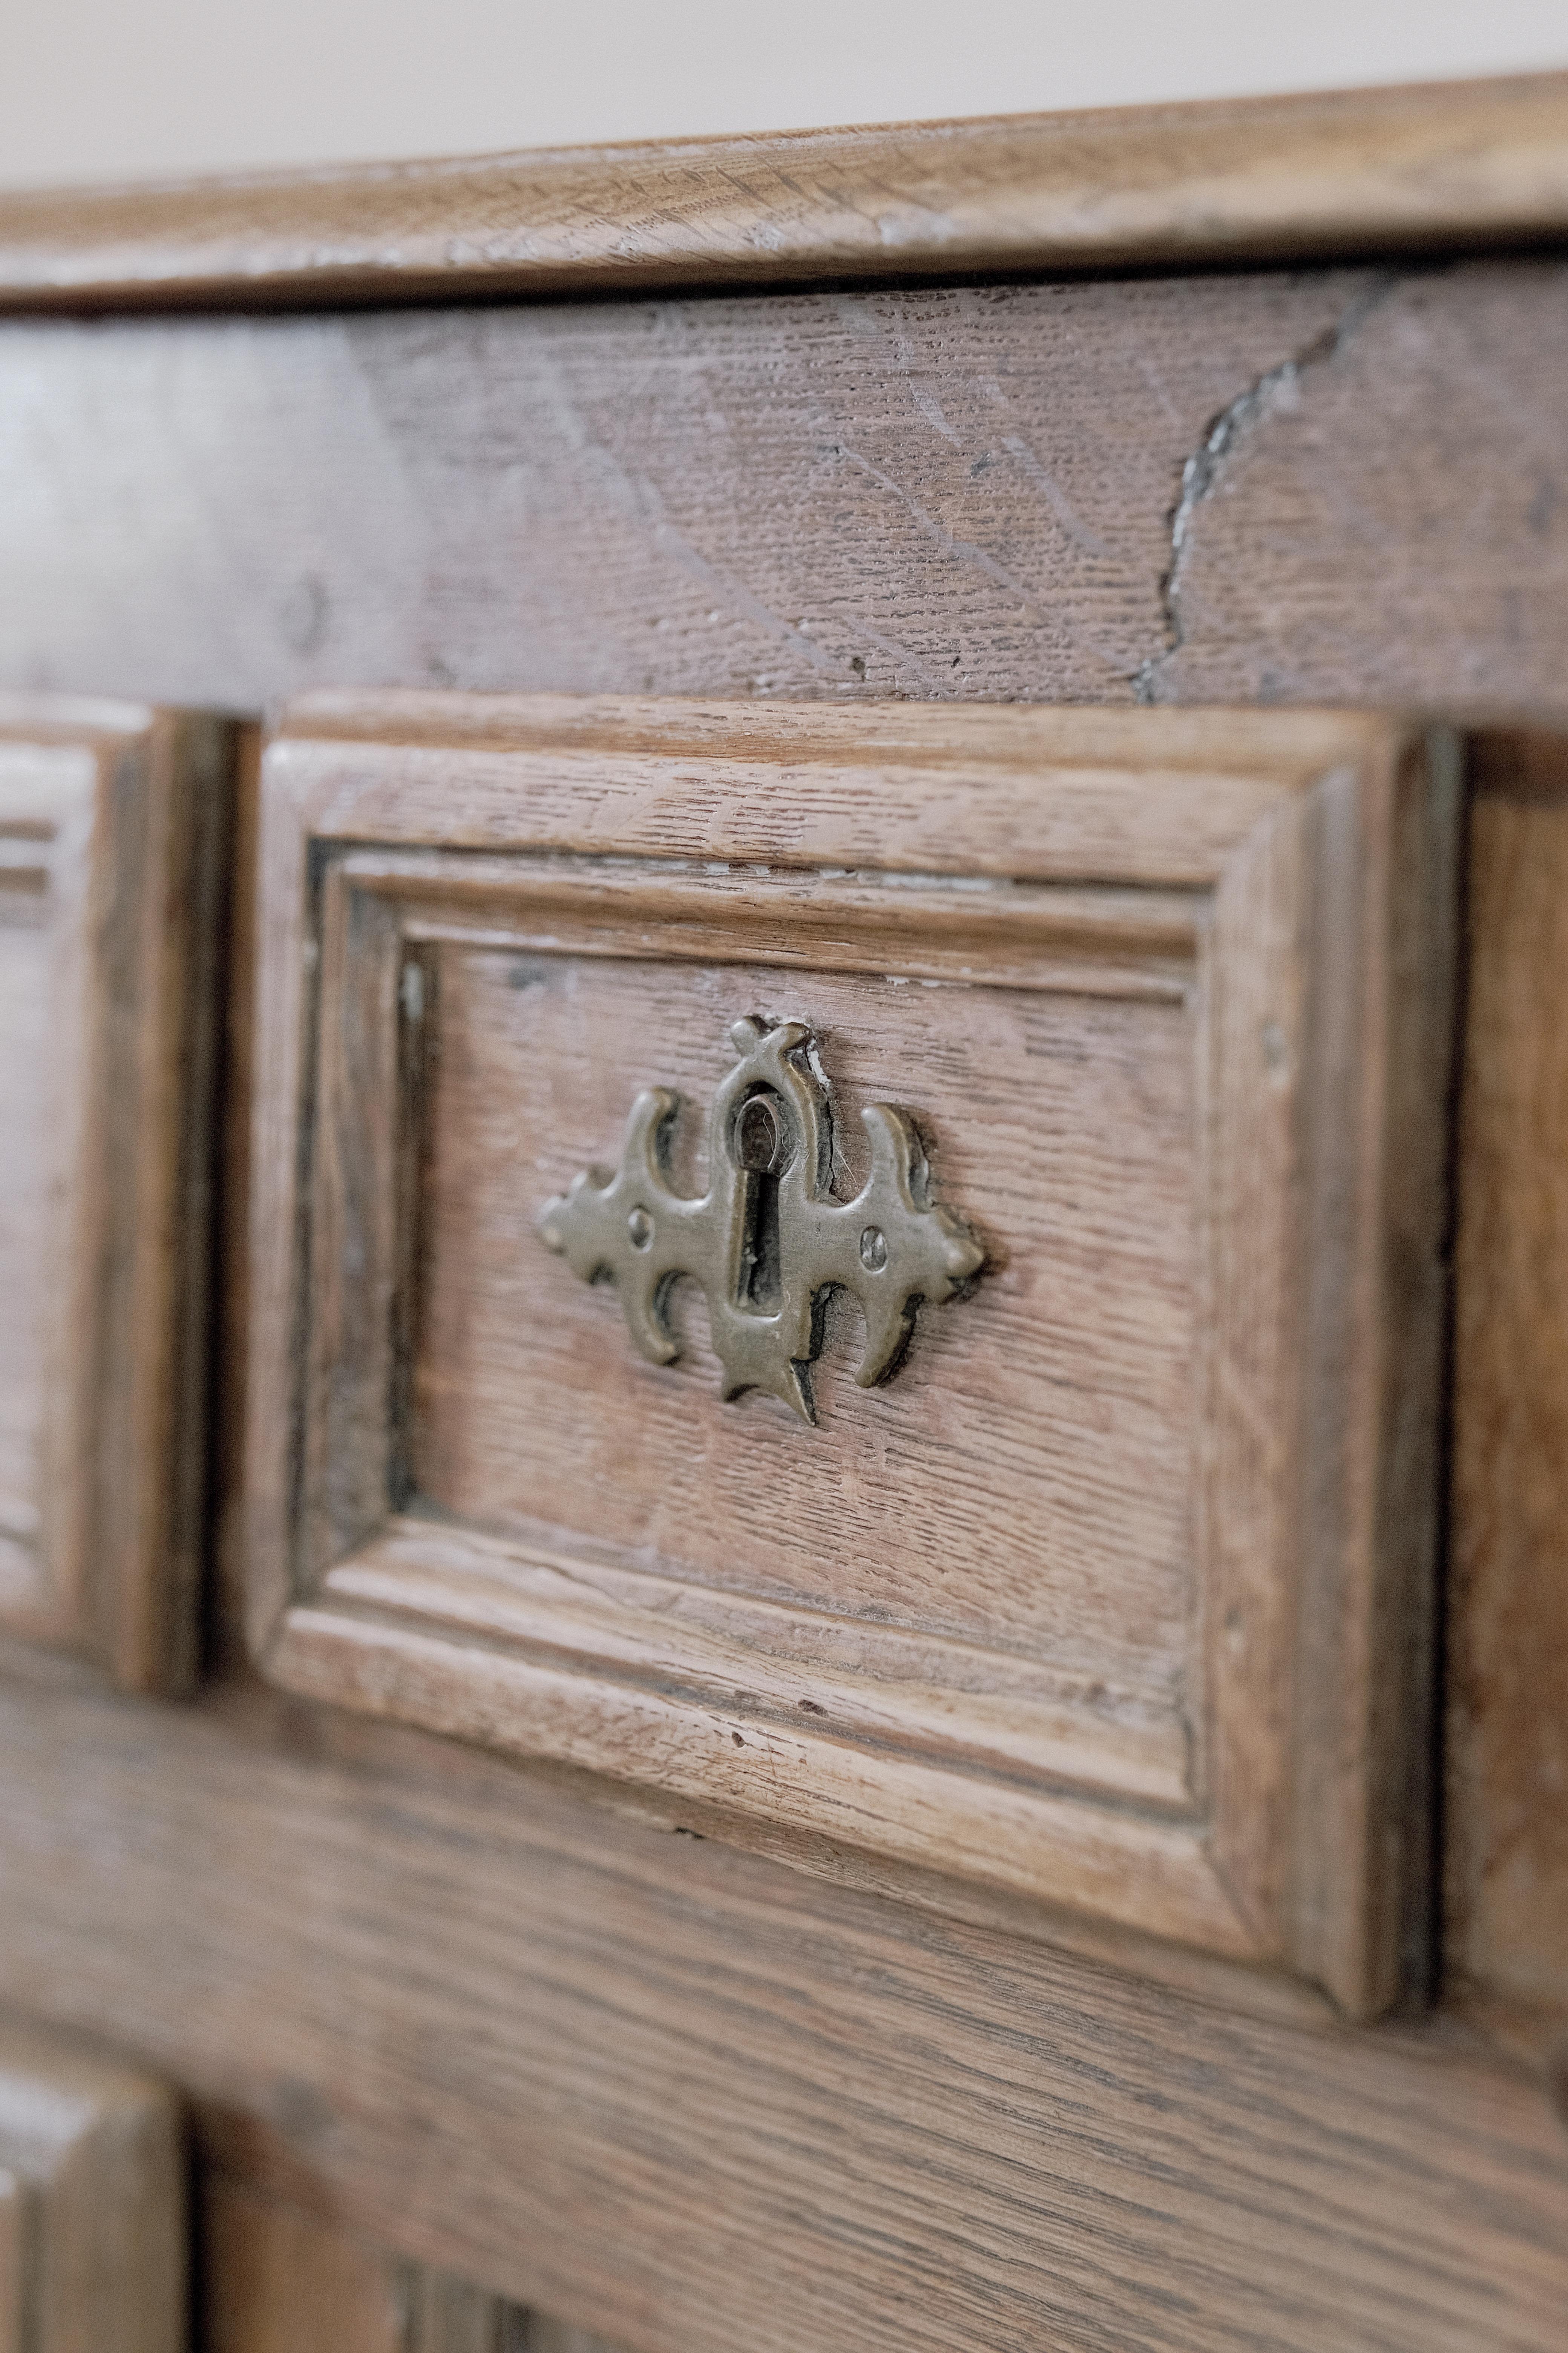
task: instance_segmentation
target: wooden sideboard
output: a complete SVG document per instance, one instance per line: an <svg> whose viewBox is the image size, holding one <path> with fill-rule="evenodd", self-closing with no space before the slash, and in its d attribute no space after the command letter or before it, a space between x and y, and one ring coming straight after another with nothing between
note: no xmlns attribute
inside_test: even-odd
<svg viewBox="0 0 1568 2353"><path fill-rule="evenodd" d="M193 2340L219 2353L829 2353L1120 2347L1553 2350L1568 2309L1568 77L1510 83L0 199L0 1068L6 1573L0 1653L0 2003L37 2045L187 2118L194 2158Z"/></svg>

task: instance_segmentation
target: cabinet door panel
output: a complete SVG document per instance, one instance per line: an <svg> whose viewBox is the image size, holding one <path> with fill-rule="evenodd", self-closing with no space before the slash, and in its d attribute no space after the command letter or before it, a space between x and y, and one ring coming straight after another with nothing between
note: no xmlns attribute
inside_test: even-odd
<svg viewBox="0 0 1568 2353"><path fill-rule="evenodd" d="M209 1138L223 849L234 735L224 724L118 704L0 701L0 1094L7 1126L0 1192L0 1620L8 1630L85 1651L132 1689L168 1689L188 1682L195 1663L196 1580L201 1545Z"/></svg>
<svg viewBox="0 0 1568 2353"><path fill-rule="evenodd" d="M739 1824L986 1883L1081 1916L1305 1973L1358 2010L1387 2000L1419 1892L1439 1330L1456 763L1453 745L1372 716L806 710L395 696L304 704L268 751L264 773L247 1512L253 1639L271 1674L295 1689L637 1781ZM741 1121L763 1112L773 1159L749 1160Z"/></svg>

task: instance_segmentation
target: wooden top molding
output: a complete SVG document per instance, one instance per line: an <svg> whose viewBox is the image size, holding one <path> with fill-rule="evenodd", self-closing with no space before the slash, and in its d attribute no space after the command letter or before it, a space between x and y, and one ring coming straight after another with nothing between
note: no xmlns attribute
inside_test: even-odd
<svg viewBox="0 0 1568 2353"><path fill-rule="evenodd" d="M1075 113L625 145L83 190L21 193L0 196L0 308L110 309L156 305L342 304L994 272L1163 268L1552 241L1568 232L1568 74Z"/></svg>

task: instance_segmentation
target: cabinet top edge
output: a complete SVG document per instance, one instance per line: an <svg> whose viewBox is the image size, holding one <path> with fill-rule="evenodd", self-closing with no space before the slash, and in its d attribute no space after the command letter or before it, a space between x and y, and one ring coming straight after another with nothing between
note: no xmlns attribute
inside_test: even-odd
<svg viewBox="0 0 1568 2353"><path fill-rule="evenodd" d="M1568 72L1056 114L678 141L0 195L0 310L255 309L772 287L1007 273L1068 274L1201 268L1537 245L1568 237Z"/></svg>

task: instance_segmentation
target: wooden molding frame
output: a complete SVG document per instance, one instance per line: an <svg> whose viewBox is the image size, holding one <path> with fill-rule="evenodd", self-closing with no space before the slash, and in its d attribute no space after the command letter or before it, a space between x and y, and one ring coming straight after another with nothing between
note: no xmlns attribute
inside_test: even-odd
<svg viewBox="0 0 1568 2353"><path fill-rule="evenodd" d="M31 1336L12 1327L4 1362L4 1456L0 1465L0 1622L7 1631L86 1651L128 1689L165 1691L187 1686L195 1671L205 1487L205 1315L218 974L216 960L234 730L224 723L108 702L4 697L0 702L0 932L9 955L3 1028L14 1126L4 1203L9 1269L37 1268Z"/></svg>
<svg viewBox="0 0 1568 2353"><path fill-rule="evenodd" d="M657 143L0 196L0 308L85 310L158 305L334 305L994 273L1166 269L1535 243L1568 235L1568 74L1077 113Z"/></svg>
<svg viewBox="0 0 1568 2353"><path fill-rule="evenodd" d="M303 1693L596 1770L1317 1979L1358 2012L1391 1999L1421 1880L1441 1278L1456 765L1446 741L1356 715L710 706L389 693L307 700L267 752L263 781L246 1474L250 1638L269 1675ZM536 955L708 960L1172 1001L1193 1024L1200 1309L1191 1460L1195 1571L1184 1714L1138 1736L1041 1696L1048 1677L1000 1656L981 1696L919 1632L839 1620L836 1665L801 1650L795 1612L539 1545L404 1502L398 1408L410 1315L408 960L472 942Z"/></svg>

